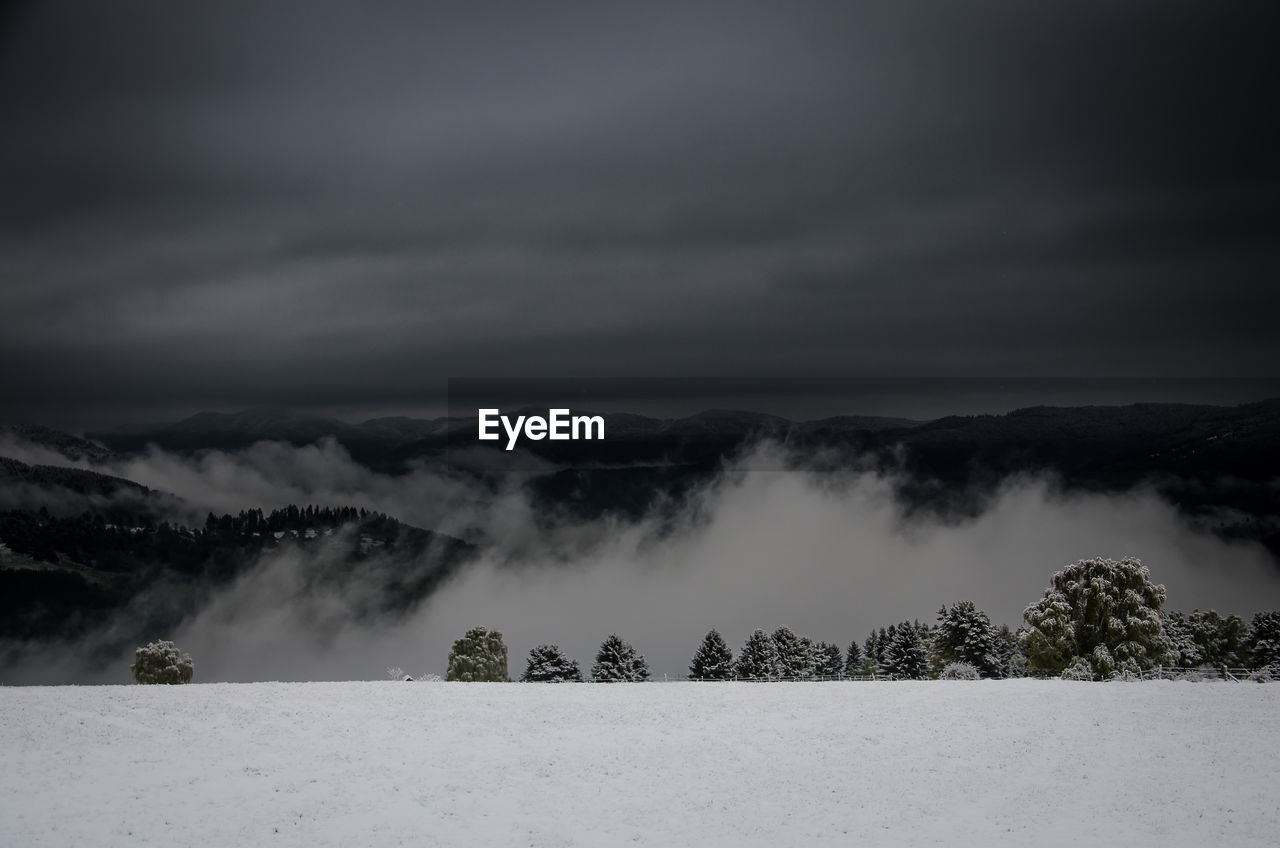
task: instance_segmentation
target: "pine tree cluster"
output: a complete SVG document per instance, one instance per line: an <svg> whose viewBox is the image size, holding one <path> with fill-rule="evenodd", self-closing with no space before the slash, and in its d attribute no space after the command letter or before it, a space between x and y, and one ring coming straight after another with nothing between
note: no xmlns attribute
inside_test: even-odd
<svg viewBox="0 0 1280 848"><path fill-rule="evenodd" d="M997 626L970 600L940 607L935 626L907 620L872 631L861 645L852 641L844 653L836 643L810 640L787 627L753 631L736 657L718 630L709 630L689 663L689 679L705 681L829 680L872 676L899 680L1007 678L1033 673L1076 680L1136 679L1156 663L1191 669L1203 666L1238 668L1246 663L1258 679L1280 679L1280 611L1258 613L1247 627L1239 616L1221 616L1215 611L1163 612L1164 587L1151 583L1148 571L1138 560L1082 560L1052 575L1043 599L1026 607L1026 626L1015 632L1006 625ZM500 634L477 627L455 643L449 666L449 680L505 680L507 656ZM600 644L590 675L595 682L635 682L649 679L648 661L616 633ZM540 645L531 650L522 680L532 682L581 681L581 669L555 645Z"/></svg>

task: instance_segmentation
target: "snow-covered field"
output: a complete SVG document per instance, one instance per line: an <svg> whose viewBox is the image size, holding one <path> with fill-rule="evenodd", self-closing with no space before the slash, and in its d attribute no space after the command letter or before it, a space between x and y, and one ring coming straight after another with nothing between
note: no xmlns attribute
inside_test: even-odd
<svg viewBox="0 0 1280 848"><path fill-rule="evenodd" d="M529 845L534 846L1031 845L1275 846L1280 832L1280 684L1159 682L1096 684L1022 680L997 682L550 685L531 684L352 683L0 688L0 846L240 846Z"/></svg>

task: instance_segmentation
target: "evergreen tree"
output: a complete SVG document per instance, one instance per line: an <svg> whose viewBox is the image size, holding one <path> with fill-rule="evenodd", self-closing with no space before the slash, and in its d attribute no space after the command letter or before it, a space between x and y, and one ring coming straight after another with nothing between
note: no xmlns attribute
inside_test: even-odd
<svg viewBox="0 0 1280 848"><path fill-rule="evenodd" d="M868 637L864 646L864 665L870 665L877 670L883 659L884 629L882 628L878 631L873 629Z"/></svg>
<svg viewBox="0 0 1280 848"><path fill-rule="evenodd" d="M859 676L863 674L863 654L856 640L850 643L846 656L844 672L845 676Z"/></svg>
<svg viewBox="0 0 1280 848"><path fill-rule="evenodd" d="M1027 661L1019 636L1006 624L999 627L996 631L995 639L997 655L999 659L1000 677L1025 677L1027 670Z"/></svg>
<svg viewBox="0 0 1280 848"><path fill-rule="evenodd" d="M933 639L933 649L940 664L966 663L976 668L982 677L991 678L1003 676L995 629L986 613L980 610L970 601L962 601L949 608L944 605L938 612L938 626Z"/></svg>
<svg viewBox="0 0 1280 848"><path fill-rule="evenodd" d="M648 679L649 672L646 660L631 645L616 634L612 634L605 639L596 655L592 671L592 679L597 682L640 682Z"/></svg>
<svg viewBox="0 0 1280 848"><path fill-rule="evenodd" d="M446 680L468 682L509 682L508 665L508 652L501 633L483 628L472 628L460 639L454 642L449 657Z"/></svg>
<svg viewBox="0 0 1280 848"><path fill-rule="evenodd" d="M815 657L814 676L823 680L837 679L842 676L845 664L844 655L838 645L824 641L816 643L815 650Z"/></svg>
<svg viewBox="0 0 1280 848"><path fill-rule="evenodd" d="M135 663L130 667L136 683L143 684L186 684L192 681L194 673L194 666L191 656L176 648L172 641L161 640L149 643L145 646L137 648L135 652Z"/></svg>
<svg viewBox="0 0 1280 848"><path fill-rule="evenodd" d="M816 672L818 661L817 644L808 637L799 637L801 652L801 665L799 673L795 675L795 679L808 679L816 676Z"/></svg>
<svg viewBox="0 0 1280 848"><path fill-rule="evenodd" d="M735 676L735 671L732 651L717 630L712 629L706 636L692 659L689 677L695 680L732 680Z"/></svg>
<svg viewBox="0 0 1280 848"><path fill-rule="evenodd" d="M557 645L540 645L530 650L526 669L521 678L521 682L582 682L582 675L577 661L567 658Z"/></svg>
<svg viewBox="0 0 1280 848"><path fill-rule="evenodd" d="M930 660L926 646L921 636L921 630L908 622L904 622L895 632L884 651L884 661L881 668L882 672L895 679L924 679L929 676Z"/></svg>
<svg viewBox="0 0 1280 848"><path fill-rule="evenodd" d="M1183 613L1175 611L1164 614L1162 624L1166 635L1170 641L1173 664L1181 668L1197 668L1205 662L1205 657L1195 637L1195 633L1188 616Z"/></svg>
<svg viewBox="0 0 1280 848"><path fill-rule="evenodd" d="M806 679L812 676L813 660L811 653L811 643L799 637L787 627L780 627L772 635L776 653L776 667L775 676L782 679Z"/></svg>
<svg viewBox="0 0 1280 848"><path fill-rule="evenodd" d="M1205 612L1196 610L1185 618L1204 662L1215 667L1237 667L1243 664L1246 654L1245 643L1248 636L1248 628L1239 616L1232 615L1223 617L1213 610Z"/></svg>
<svg viewBox="0 0 1280 848"><path fill-rule="evenodd" d="M1280 663L1280 610L1255 614L1250 627L1246 647L1246 654L1252 667L1256 669L1260 669Z"/></svg>
<svg viewBox="0 0 1280 848"><path fill-rule="evenodd" d="M777 650L773 639L762 630L757 629L748 638L739 657L737 664L737 677L742 680L776 680L778 663Z"/></svg>
<svg viewBox="0 0 1280 848"><path fill-rule="evenodd" d="M1105 679L1121 669L1144 670L1171 661L1170 642L1164 632L1160 613L1167 595L1163 586L1151 582L1149 570L1138 560L1130 557L1119 561L1099 558L1079 561L1053 574L1042 599L1029 605L1024 612L1027 628L1024 646L1032 669L1057 676L1077 657L1088 659L1096 676Z"/></svg>

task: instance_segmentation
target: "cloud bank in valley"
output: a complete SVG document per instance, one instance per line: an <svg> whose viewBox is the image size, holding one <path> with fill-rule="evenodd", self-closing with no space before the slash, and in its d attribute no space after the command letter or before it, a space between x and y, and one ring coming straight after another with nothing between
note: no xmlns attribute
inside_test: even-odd
<svg viewBox="0 0 1280 848"><path fill-rule="evenodd" d="M313 502L368 506L431 529L453 530L446 517L480 530L492 546L406 617L374 619L357 617L361 591L397 562L373 561L364 572L366 583L318 585L310 578L329 554L274 553L212 599L202 599L172 637L196 658L198 680L337 679L379 677L387 666L442 674L451 642L471 626L502 629L511 650L511 673L518 676L531 646L556 642L588 669L599 641L616 630L648 657L657 676L681 677L700 638L714 626L737 648L753 629L785 625L812 638L847 643L901 619L931 620L940 604L972 599L996 621L1018 625L1024 605L1040 597L1051 572L1082 557L1138 555L1168 589L1170 609L1213 608L1247 617L1280 596L1280 571L1261 545L1229 542L1194 529L1151 489L1111 495L1064 492L1048 477L1008 478L975 517L958 520L920 512L907 515L895 497L895 478L868 473L825 474L732 469L697 493L675 523L653 517L637 522L536 520L533 506L512 487L492 496L422 470L396 479L367 471L332 443L303 448L264 444L237 454L209 452L190 459L154 450L109 469L154 487L174 490L202 511ZM85 668L86 645L66 653L36 657L7 676L14 682L56 679L106 682L127 679L128 656Z"/></svg>

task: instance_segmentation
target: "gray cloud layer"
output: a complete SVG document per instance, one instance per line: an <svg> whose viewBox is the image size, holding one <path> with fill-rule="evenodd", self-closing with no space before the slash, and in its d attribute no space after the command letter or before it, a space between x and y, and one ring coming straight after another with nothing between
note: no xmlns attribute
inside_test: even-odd
<svg viewBox="0 0 1280 848"><path fill-rule="evenodd" d="M1270 376L1279 351L1268 316L1275 314L1277 134L1269 119L1277 93L1271 4L1244 2L1221 8L1187 4L923 4L877 9L801 3L608 8L592 4L515 4L479 9L411 4L194 6L43 4L16 15L0 50L0 397L7 416L122 404L393 403L419 397L427 381L465 374L913 374Z"/></svg>

